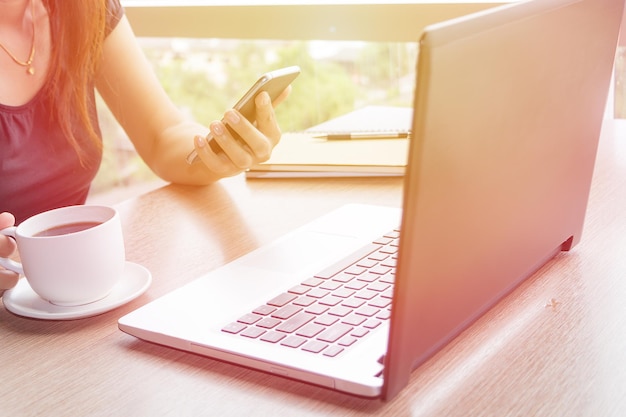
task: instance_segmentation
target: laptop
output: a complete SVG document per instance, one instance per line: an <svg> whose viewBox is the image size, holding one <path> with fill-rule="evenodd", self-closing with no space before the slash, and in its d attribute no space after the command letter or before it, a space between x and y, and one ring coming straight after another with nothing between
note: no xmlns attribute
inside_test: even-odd
<svg viewBox="0 0 626 417"><path fill-rule="evenodd" d="M623 0L539 0L514 3L428 27L421 35L410 146L401 208L351 204L340 208L263 246L118 319L120 330L144 340L363 397L394 398L408 383L411 372L479 318L485 312L559 252L570 250L580 240L623 9ZM342 263L345 257L357 262L350 266Z"/></svg>

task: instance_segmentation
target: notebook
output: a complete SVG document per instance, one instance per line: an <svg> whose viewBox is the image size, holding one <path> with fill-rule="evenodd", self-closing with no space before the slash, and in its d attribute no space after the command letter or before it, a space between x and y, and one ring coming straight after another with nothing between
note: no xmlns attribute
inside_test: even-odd
<svg viewBox="0 0 626 417"><path fill-rule="evenodd" d="M580 241L603 114L610 80L624 0L540 0L519 2L428 27L421 36L410 147L401 208L360 205L346 205L119 318L119 329L147 341L360 396L392 399L406 386L413 371L557 253L569 250ZM343 307L350 291L361 294L366 334L355 316L330 315L330 308ZM359 264L325 278L328 267L349 256L360 258ZM350 288L321 305L333 285L346 283L366 284L365 288ZM373 288L358 276L367 273L386 277ZM314 332L335 317L341 325L338 330ZM283 309L290 298L303 300L297 313ZM301 323L282 323L300 312L316 317L302 316ZM366 264L387 262L375 272L365 272ZM313 334L312 343L298 344L298 338ZM311 299L323 307L313 311ZM380 262L382 249L390 256Z"/></svg>
<svg viewBox="0 0 626 417"><path fill-rule="evenodd" d="M245 174L247 179L266 178L331 177L365 177L404 176L408 151L408 140L412 119L412 108L387 106L367 106L317 125L298 133L285 133L267 161L253 165ZM356 139L346 139L354 135Z"/></svg>
<svg viewBox="0 0 626 417"><path fill-rule="evenodd" d="M369 105L340 116L331 119L306 129L305 132L314 135L334 134L361 133L406 133L410 132L412 122L413 110L411 107Z"/></svg>

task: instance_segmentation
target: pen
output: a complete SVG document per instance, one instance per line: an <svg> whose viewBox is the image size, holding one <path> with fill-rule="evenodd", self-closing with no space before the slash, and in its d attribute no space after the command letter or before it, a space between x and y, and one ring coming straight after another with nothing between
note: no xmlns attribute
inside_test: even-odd
<svg viewBox="0 0 626 417"><path fill-rule="evenodd" d="M382 131L378 132L363 132L341 133L334 133L314 135L315 138L330 140L354 140L377 139L385 139L408 138L410 134L409 132L387 132Z"/></svg>

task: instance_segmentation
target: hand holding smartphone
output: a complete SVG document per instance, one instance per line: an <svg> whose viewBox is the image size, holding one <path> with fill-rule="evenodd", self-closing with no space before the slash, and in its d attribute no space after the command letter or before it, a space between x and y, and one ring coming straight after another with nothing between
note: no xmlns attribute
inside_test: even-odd
<svg viewBox="0 0 626 417"><path fill-rule="evenodd" d="M272 101L273 101L283 92L300 73L300 68L297 66L291 66L268 72L261 76L233 107L237 110L247 119L253 123L255 120L255 106L254 99L261 91L267 91ZM212 149L216 152L222 151L214 139L209 136L206 137ZM187 163L192 164L198 157L195 148L186 158Z"/></svg>

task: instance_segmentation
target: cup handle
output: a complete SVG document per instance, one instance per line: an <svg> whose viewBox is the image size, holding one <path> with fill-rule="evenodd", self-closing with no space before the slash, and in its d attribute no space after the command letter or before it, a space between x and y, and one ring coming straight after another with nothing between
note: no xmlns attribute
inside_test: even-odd
<svg viewBox="0 0 626 417"><path fill-rule="evenodd" d="M7 258L0 257L0 265L4 268L23 275L24 273L23 269L22 264L11 259ZM15 239L15 235L16 227L12 226L7 228L0 230L0 234L11 237Z"/></svg>

